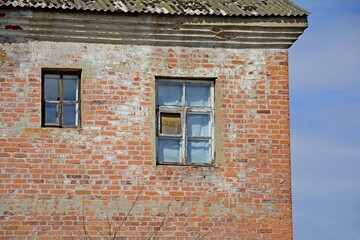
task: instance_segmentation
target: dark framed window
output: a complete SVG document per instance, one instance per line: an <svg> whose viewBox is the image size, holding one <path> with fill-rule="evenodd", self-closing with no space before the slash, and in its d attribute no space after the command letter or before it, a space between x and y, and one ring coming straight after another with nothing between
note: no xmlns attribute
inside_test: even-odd
<svg viewBox="0 0 360 240"><path fill-rule="evenodd" d="M174 80L158 79L156 83L156 109L157 127L156 131L157 137L156 141L157 149L157 164L176 165L207 165L212 166L214 163L214 81L192 80Z"/></svg>
<svg viewBox="0 0 360 240"><path fill-rule="evenodd" d="M43 69L42 74L42 127L68 127L72 128L80 126L80 88L81 70L47 70Z"/></svg>

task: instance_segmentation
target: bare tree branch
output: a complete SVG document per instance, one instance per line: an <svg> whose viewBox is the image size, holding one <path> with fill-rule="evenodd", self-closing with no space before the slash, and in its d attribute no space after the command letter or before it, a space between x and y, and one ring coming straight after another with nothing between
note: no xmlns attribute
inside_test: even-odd
<svg viewBox="0 0 360 240"><path fill-rule="evenodd" d="M82 225L85 237L84 239L87 240L91 240L91 238L87 230L86 226L85 217L86 219L85 212L85 207L83 204L82 215Z"/></svg>
<svg viewBox="0 0 360 240"><path fill-rule="evenodd" d="M109 218L109 214L107 211L107 223L108 225L109 237L113 236L112 235L112 229L113 215L111 219Z"/></svg>
<svg viewBox="0 0 360 240"><path fill-rule="evenodd" d="M96 229L97 234L101 236L102 239L109 240L115 240L117 236L120 232L121 228L125 223L128 219L140 197L140 196L144 189L143 185L141 189L137 194L130 208L127 212L118 226L114 226L115 219L116 215L112 215L111 218L108 211L106 217L107 227L108 227L107 231L108 236ZM168 203L166 212L160 224L155 229L155 230L150 233L150 226L148 226L149 236L148 238L146 233L141 233L141 239L154 240L166 224L176 218L181 213L185 203L183 202L177 212L172 215L174 216L169 217L171 207L171 203ZM86 224L85 207L83 204L82 213L82 217L81 219L83 235L80 239L83 240L92 240ZM212 231L210 228L203 236L199 232L195 238L201 240L205 239L205 237L209 235ZM121 213L119 203L116 201L117 212L120 218ZM106 229L103 230L106 231Z"/></svg>
<svg viewBox="0 0 360 240"><path fill-rule="evenodd" d="M141 189L138 193L131 207L124 218L123 219L120 225L115 229L115 233L114 234L113 239L115 239L117 234L120 230L124 223L125 222L132 211L136 203L137 203L141 193L142 193L142 192L144 188L144 187L143 185ZM118 211L118 213L119 211L120 213L119 208L117 203Z"/></svg>

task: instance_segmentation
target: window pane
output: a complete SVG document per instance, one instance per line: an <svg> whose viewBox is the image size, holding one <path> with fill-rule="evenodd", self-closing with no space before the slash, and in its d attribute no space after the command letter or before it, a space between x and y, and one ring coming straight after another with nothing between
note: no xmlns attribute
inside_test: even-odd
<svg viewBox="0 0 360 240"><path fill-rule="evenodd" d="M59 104L52 104L46 103L45 106L45 124L51 124L58 125L59 123L58 110L59 112Z"/></svg>
<svg viewBox="0 0 360 240"><path fill-rule="evenodd" d="M157 154L159 163L160 162L173 162L171 163L179 162L180 154L180 139L158 139Z"/></svg>
<svg viewBox="0 0 360 240"><path fill-rule="evenodd" d="M211 152L210 147L210 141L208 140L202 141L204 140L189 140L188 143L188 161L192 163L209 163L211 162L210 153Z"/></svg>
<svg viewBox="0 0 360 240"><path fill-rule="evenodd" d="M179 113L160 113L160 133L165 134L181 134L181 114Z"/></svg>
<svg viewBox="0 0 360 240"><path fill-rule="evenodd" d="M64 100L73 101L77 101L78 99L78 76L74 75L64 75L63 88L63 98Z"/></svg>
<svg viewBox="0 0 360 240"><path fill-rule="evenodd" d="M59 91L60 75L50 74L45 74L44 79L44 90L45 100L59 100Z"/></svg>
<svg viewBox="0 0 360 240"><path fill-rule="evenodd" d="M210 115L208 114L188 114L187 117L187 132L188 136L193 137L209 137L211 136L210 125Z"/></svg>
<svg viewBox="0 0 360 240"><path fill-rule="evenodd" d="M182 105L182 84L163 83L159 83L157 89L157 104L160 105L175 105L177 106Z"/></svg>
<svg viewBox="0 0 360 240"><path fill-rule="evenodd" d="M190 83L186 84L186 105L189 106L202 106L209 107L210 105L210 85L208 84L188 84Z"/></svg>
<svg viewBox="0 0 360 240"><path fill-rule="evenodd" d="M63 125L66 126L77 126L78 124L78 104L63 104Z"/></svg>

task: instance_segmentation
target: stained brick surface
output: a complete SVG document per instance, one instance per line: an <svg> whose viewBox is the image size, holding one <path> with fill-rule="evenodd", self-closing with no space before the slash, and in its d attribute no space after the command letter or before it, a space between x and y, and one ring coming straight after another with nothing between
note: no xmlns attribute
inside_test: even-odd
<svg viewBox="0 0 360 240"><path fill-rule="evenodd" d="M140 239L156 233L156 239L199 239L206 234L205 239L292 239L291 178L290 164L289 111L287 50L250 50L137 46L65 43L35 42L15 44L0 44L0 239L77 239L84 236L83 228L84 224L92 237L100 237L108 234L107 216L113 219L113 226L118 226L129 213L118 235L122 239ZM221 149L220 166L207 168L195 167L156 166L154 162L155 76L168 76L196 78L216 77L216 98L221 104L215 113L218 117L221 131L216 140ZM52 68L73 68L82 69L81 87L82 111L81 129L41 128L41 68Z"/></svg>

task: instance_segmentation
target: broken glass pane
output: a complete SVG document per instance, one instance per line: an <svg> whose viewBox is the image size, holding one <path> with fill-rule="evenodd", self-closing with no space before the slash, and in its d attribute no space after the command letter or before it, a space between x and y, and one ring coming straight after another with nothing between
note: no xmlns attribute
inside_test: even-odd
<svg viewBox="0 0 360 240"><path fill-rule="evenodd" d="M180 154L180 139L158 139L158 146L157 151L158 161L164 163L168 162L173 163L179 162Z"/></svg>
<svg viewBox="0 0 360 240"><path fill-rule="evenodd" d="M59 108L59 104L54 104L46 103L45 106L45 124L58 124L59 122L59 118L58 114Z"/></svg>
<svg viewBox="0 0 360 240"><path fill-rule="evenodd" d="M69 101L77 101L78 99L78 76L74 75L64 75L63 88L63 99Z"/></svg>
<svg viewBox="0 0 360 240"><path fill-rule="evenodd" d="M187 117L187 132L188 136L193 137L209 137L211 136L210 125L210 114L188 114Z"/></svg>
<svg viewBox="0 0 360 240"><path fill-rule="evenodd" d="M50 74L45 74L44 79L44 90L45 100L59 100L59 91L60 75Z"/></svg>
<svg viewBox="0 0 360 240"><path fill-rule="evenodd" d="M174 106L178 106L182 104L182 84L166 83L159 83L157 87L157 104L159 105L163 105L167 106L171 105Z"/></svg>
<svg viewBox="0 0 360 240"><path fill-rule="evenodd" d="M210 140L189 140L188 143L188 161L192 163L197 163L201 164L205 163L209 163L211 162L210 153Z"/></svg>
<svg viewBox="0 0 360 240"><path fill-rule="evenodd" d="M186 106L192 106L192 107L196 106L209 107L210 105L210 85L208 84L191 84L187 83L186 86Z"/></svg>
<svg viewBox="0 0 360 240"><path fill-rule="evenodd" d="M165 134L181 134L181 117L180 113L160 113L160 133Z"/></svg>
<svg viewBox="0 0 360 240"><path fill-rule="evenodd" d="M77 126L78 124L78 104L63 104L63 125L66 126Z"/></svg>

